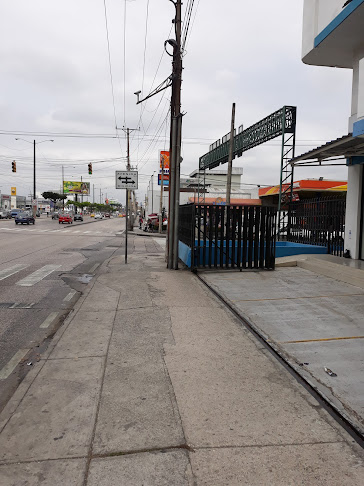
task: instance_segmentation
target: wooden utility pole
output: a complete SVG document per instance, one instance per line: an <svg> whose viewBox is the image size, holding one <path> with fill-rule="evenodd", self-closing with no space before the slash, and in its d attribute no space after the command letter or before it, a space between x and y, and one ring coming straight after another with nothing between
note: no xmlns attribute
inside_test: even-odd
<svg viewBox="0 0 364 486"><path fill-rule="evenodd" d="M234 130L235 118L235 102L234 104L233 102L232 107L231 128L229 144L228 167L227 179L226 196L226 205L230 205L231 188L232 168L232 164L234 148L234 134L235 128Z"/></svg>
<svg viewBox="0 0 364 486"><path fill-rule="evenodd" d="M170 43L173 47L172 78L171 113L170 152L170 175L169 198L169 213L168 236L168 268L178 269L178 236L179 202L180 170L181 135L182 125L181 101L182 66L181 43L181 12L182 0L171 0L174 5L176 10L174 22L175 26L175 41Z"/></svg>

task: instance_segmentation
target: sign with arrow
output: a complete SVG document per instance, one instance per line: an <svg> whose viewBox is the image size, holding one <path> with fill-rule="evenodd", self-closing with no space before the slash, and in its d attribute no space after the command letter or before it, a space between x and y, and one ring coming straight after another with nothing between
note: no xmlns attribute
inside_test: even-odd
<svg viewBox="0 0 364 486"><path fill-rule="evenodd" d="M116 171L115 173L116 189L138 189L138 172L136 171Z"/></svg>

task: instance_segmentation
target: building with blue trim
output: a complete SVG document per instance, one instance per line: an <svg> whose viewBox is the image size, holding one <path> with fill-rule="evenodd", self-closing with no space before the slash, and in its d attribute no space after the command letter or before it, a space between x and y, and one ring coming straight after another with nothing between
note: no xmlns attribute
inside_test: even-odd
<svg viewBox="0 0 364 486"><path fill-rule="evenodd" d="M353 72L351 114L348 126L349 139L343 138L341 155L347 158L348 172L348 182L345 227L345 247L355 259L364 259L364 193L363 189L364 173L363 169L364 161L364 18L364 0L305 0L303 19L302 59L304 63L312 65L351 69ZM336 144L336 156L340 151L340 144ZM323 156L323 151L317 150L317 157Z"/></svg>

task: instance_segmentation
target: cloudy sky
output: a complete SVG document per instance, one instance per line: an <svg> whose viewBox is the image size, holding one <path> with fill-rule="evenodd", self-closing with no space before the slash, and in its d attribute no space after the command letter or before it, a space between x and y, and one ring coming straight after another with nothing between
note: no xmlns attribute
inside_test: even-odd
<svg viewBox="0 0 364 486"><path fill-rule="evenodd" d="M159 150L168 149L169 89L137 106L134 91L142 90L144 97L171 73L171 59L164 51L164 41L172 36L173 4L168 0L67 0L60 2L47 0L16 0L2 3L0 29L0 192L9 194L11 186L16 186L18 195L29 195L32 189L33 146L15 137L31 141L55 140L37 145L37 191L60 190L63 165L65 180L89 180L98 200L101 194L124 200L124 193L113 188L115 170L125 170L126 140L122 127L140 128L131 135L131 163L138 168L140 176L139 200L144 200L144 193L153 172L158 170ZM303 0L195 0L184 59L182 109L186 114L183 120L183 154L182 174L187 175L198 167L198 158L208 151L208 145L229 131L232 101L236 103L236 124L248 127L284 105L293 105L298 107L297 155L347 133L347 120L350 114L351 71L303 65L301 61L301 36ZM244 167L243 182L251 184L277 184L279 180L280 144L279 139L250 151L234 161L234 166ZM318 177L346 179L346 168L312 168L297 170L295 178ZM17 174L11 172L11 160L17 161ZM87 163L93 162L93 176L88 176ZM183 14L189 2L185 0Z"/></svg>

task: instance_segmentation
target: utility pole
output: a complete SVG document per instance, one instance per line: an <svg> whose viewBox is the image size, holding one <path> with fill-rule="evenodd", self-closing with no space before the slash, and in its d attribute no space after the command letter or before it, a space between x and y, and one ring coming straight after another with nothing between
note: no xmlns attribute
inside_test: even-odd
<svg viewBox="0 0 364 486"><path fill-rule="evenodd" d="M100 189L100 205L101 203L102 198L101 191L101 187Z"/></svg>
<svg viewBox="0 0 364 486"><path fill-rule="evenodd" d="M182 129L181 98L182 68L181 41L181 12L182 0L171 0L175 7L175 17L174 21L175 27L175 41L170 43L173 47L172 76L171 113L170 152L170 176L169 199L168 248L168 269L178 269L178 240L179 206L180 174L181 133Z"/></svg>
<svg viewBox="0 0 364 486"><path fill-rule="evenodd" d="M154 197L153 193L154 177L154 172L151 177L151 184L152 200L152 213L154 213L153 206Z"/></svg>
<svg viewBox="0 0 364 486"><path fill-rule="evenodd" d="M232 106L231 128L230 135L229 145L228 166L227 182L226 193L226 205L230 205L231 188L232 168L232 164L234 148L234 134L235 128L234 130L235 118L235 103L233 103Z"/></svg>
<svg viewBox="0 0 364 486"><path fill-rule="evenodd" d="M130 218L128 217L128 213L130 206L131 198L129 189L126 189L126 226L129 227L129 230L133 230L133 219L132 214ZM127 136L127 170L129 171L131 170L130 161L130 134L132 131L136 131L140 129L138 128L133 128L135 129L127 128L122 128L122 129Z"/></svg>
<svg viewBox="0 0 364 486"><path fill-rule="evenodd" d="M93 203L95 203L95 187L93 183Z"/></svg>

